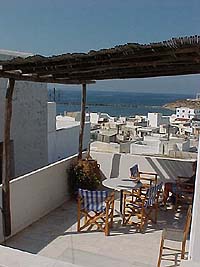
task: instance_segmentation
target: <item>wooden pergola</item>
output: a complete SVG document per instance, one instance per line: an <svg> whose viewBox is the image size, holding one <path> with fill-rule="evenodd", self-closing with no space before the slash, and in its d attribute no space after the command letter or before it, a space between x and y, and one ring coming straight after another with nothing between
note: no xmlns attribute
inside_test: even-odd
<svg viewBox="0 0 200 267"><path fill-rule="evenodd" d="M15 80L50 83L67 84L82 84L82 99L79 144L79 158L82 158L82 146L85 118L86 88L86 84L93 83L98 80L115 79L142 78L194 74L200 74L200 36L195 36L179 38L173 38L170 40L157 43L143 44L133 43L129 43L125 45L120 45L110 49L104 49L97 51L91 51L87 53L71 53L56 56L48 57L37 55L25 58L16 58L12 60L0 62L0 77L9 79L7 88L5 104L5 116L4 131L3 154L2 183L2 200L3 206L4 230L5 237L11 234L10 194L9 184L10 178L10 132L12 112L12 98L14 90Z"/></svg>

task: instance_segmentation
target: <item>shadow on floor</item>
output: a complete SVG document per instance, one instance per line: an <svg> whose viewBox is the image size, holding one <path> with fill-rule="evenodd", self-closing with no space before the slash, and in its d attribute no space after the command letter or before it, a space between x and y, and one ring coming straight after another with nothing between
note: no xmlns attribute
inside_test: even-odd
<svg viewBox="0 0 200 267"><path fill-rule="evenodd" d="M114 221L114 226L109 237L105 237L104 233L94 230L77 233L76 229L77 215L77 205L75 201L68 201L60 207L31 225L24 230L8 240L6 246L36 254L38 254L54 258L61 258L67 253L67 261L73 262L72 258L74 251L84 251L93 255L98 252L106 255L110 253L112 257L122 258L123 260L129 258L129 249L131 256L134 247L138 247L139 253L145 253L145 249L151 251L151 241L154 248L152 262L156 262L158 253L161 231L164 227L173 227L182 230L185 222L186 210L175 212L172 208L165 211L160 210L159 212L157 224L148 225L144 234L138 233L134 226L122 226L121 223L122 219L116 215ZM112 247L116 247L116 251L122 254L122 256L110 251ZM116 209L118 209L119 202L117 199L116 204ZM120 249L124 246L124 251ZM172 267L177 265L168 265ZM176 257L175 253L173 257ZM132 258L129 259L131 262Z"/></svg>

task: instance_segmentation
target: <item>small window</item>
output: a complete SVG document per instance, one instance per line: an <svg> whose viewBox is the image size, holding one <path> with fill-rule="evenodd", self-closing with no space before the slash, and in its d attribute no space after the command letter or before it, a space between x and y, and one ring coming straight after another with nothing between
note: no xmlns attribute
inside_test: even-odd
<svg viewBox="0 0 200 267"><path fill-rule="evenodd" d="M185 112L185 110L182 110L182 112Z"/></svg>

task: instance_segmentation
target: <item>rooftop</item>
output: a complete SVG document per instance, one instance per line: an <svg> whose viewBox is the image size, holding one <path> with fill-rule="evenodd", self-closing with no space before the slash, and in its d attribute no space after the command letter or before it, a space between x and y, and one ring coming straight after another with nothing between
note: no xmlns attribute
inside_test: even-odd
<svg viewBox="0 0 200 267"><path fill-rule="evenodd" d="M157 225L149 225L146 230L145 234L137 233L134 227L122 226L120 217L115 217L114 227L111 233L107 238L103 233L95 230L87 232L77 233L76 229L77 213L77 206L74 201L64 202L64 204L50 213L7 241L6 245L13 248L42 256L48 258L55 259L60 261L67 262L83 266L94 267L113 266L118 267L122 266L131 267L155 267L157 262L161 234L161 230L165 227L168 226L182 229L184 221L185 211L176 213L171 209L164 211L159 211L159 217ZM115 209L119 210L119 202L117 197ZM178 248L180 244L174 241L173 245ZM170 258L177 254L170 251ZM167 260L165 263L173 263ZM0 265L2 263L0 258Z"/></svg>
<svg viewBox="0 0 200 267"><path fill-rule="evenodd" d="M100 267L104 266L149 267L155 267L157 262L161 233L163 228L168 226L182 229L185 219L185 210L176 213L170 208L166 211L159 209L158 224L149 224L144 234L138 233L134 227L124 226L120 225L122 220L119 214L119 195L115 193L115 210L114 227L111 231L111 235L106 237L103 232L92 231L77 233L76 227L77 221L77 202L69 200L68 184L69 173L66 171L76 159L76 155L74 155L12 180L10 184L11 190L12 237L6 241L6 248L0 246L0 266L9 267L44 266L53 267L68 266L72 263L81 266L95 266ZM151 172L156 172L162 181L169 181L178 175L182 175L189 176L192 170L192 161L173 159L164 159L152 157L107 153L91 152L92 158L97 160L101 167L102 174L102 178L121 177L129 177L129 170L134 162L138 162L140 170ZM3 238L2 231L3 227L1 215L0 217L0 234L1 242L3 242ZM42 265L38 264L34 265L37 262L42 262ZM17 250L14 250L9 251L9 248L13 248ZM174 242L175 247L180 244ZM32 266L26 263L31 262ZM0 193L2 189L0 185ZM178 255L174 252L174 256Z"/></svg>
<svg viewBox="0 0 200 267"><path fill-rule="evenodd" d="M66 116L62 116L58 115L60 116L56 116L56 129L59 130L66 128L70 128L75 126L79 126L80 124L80 122L79 121L75 121L75 118L70 117Z"/></svg>

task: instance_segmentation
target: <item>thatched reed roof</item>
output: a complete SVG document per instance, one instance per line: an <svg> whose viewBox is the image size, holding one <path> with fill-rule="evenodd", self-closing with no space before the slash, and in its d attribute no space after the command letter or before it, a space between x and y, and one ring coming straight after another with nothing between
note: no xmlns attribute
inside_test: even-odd
<svg viewBox="0 0 200 267"><path fill-rule="evenodd" d="M0 77L13 78L19 80L28 80L42 82L65 83L85 83L97 80L114 79L139 78L180 75L192 74L196 74L200 73L200 36L190 36L192 37L174 38L170 40L156 43L145 44L131 43L123 45L119 45L109 49L102 49L98 51L93 50L87 53L69 53L61 55L48 57L37 55L25 58L16 58L12 60L0 62Z"/></svg>

